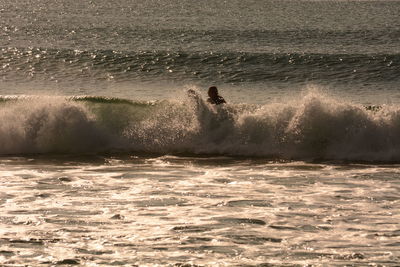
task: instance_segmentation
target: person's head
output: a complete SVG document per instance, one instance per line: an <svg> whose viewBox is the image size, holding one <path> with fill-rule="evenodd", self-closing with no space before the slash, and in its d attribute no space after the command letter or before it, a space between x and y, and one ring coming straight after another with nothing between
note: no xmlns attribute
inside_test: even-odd
<svg viewBox="0 0 400 267"><path fill-rule="evenodd" d="M216 86L211 86L208 90L208 96L213 99L218 97L218 90Z"/></svg>

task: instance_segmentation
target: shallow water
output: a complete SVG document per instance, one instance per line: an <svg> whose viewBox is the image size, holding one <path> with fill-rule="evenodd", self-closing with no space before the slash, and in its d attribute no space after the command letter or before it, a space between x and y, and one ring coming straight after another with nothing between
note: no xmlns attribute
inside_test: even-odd
<svg viewBox="0 0 400 267"><path fill-rule="evenodd" d="M1 195L1 243L0 260L7 266L50 264L115 265L138 265L143 266L183 264L218 266L228 265L253 266L258 264L295 265L343 265L364 266L368 264L395 266L400 260L399 170L397 165L350 164L340 163L277 162L260 159L243 159L224 157L198 157L109 155L111 156L83 156L78 160L70 156L2 158L0 163Z"/></svg>

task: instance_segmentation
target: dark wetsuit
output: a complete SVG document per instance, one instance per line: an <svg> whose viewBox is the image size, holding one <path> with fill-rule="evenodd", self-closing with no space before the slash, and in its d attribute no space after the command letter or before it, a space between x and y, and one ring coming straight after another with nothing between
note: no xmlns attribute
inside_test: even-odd
<svg viewBox="0 0 400 267"><path fill-rule="evenodd" d="M226 102L223 97L219 96L217 98L211 99L213 98L208 98L207 101L212 104L218 105L221 104L226 103Z"/></svg>

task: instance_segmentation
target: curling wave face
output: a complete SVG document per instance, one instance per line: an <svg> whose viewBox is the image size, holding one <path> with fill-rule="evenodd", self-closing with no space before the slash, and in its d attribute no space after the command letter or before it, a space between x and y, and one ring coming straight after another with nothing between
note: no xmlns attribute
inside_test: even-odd
<svg viewBox="0 0 400 267"><path fill-rule="evenodd" d="M96 153L113 152L175 154L209 154L254 157L263 157L276 159L378 161L389 162L400 160L400 108L392 106L369 107L342 102L316 92L310 92L298 101L262 105L232 104L218 106L208 105L197 92L193 91L180 101L169 101L143 102L131 100L96 97L58 97L30 96L20 97L2 96L0 103L0 155L18 155L30 153Z"/></svg>

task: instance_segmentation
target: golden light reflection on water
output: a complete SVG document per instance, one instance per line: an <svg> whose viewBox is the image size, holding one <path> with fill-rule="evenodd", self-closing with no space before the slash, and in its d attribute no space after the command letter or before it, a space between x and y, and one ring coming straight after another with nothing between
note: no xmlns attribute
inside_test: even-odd
<svg viewBox="0 0 400 267"><path fill-rule="evenodd" d="M391 263L398 261L400 252L396 245L399 230L398 197L399 184L396 179L389 180L384 177L397 175L398 171L395 166L357 166L314 164L299 162L276 163L264 161L243 161L216 158L208 160L165 156L158 158L133 158L105 159L104 163L49 161L42 158L16 161L4 159L0 168L1 185L0 242L2 246L0 255L4 264L82 264L86 265L117 264L138 264L142 265L188 263L204 265L245 264L351 264L362 265L368 262Z"/></svg>

